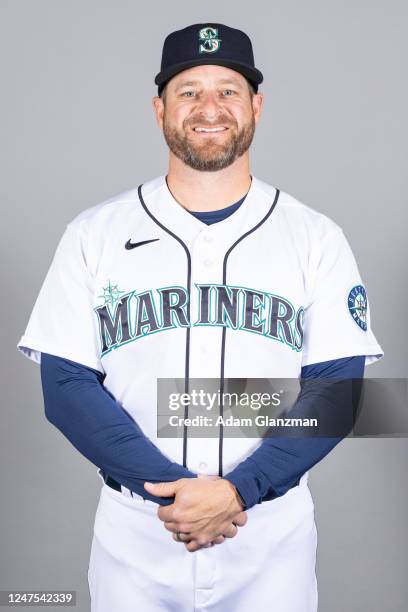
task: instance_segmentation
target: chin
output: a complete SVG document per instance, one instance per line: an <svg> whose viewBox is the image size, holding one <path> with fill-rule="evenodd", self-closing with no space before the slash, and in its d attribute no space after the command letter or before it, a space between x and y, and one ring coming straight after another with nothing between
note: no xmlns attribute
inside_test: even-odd
<svg viewBox="0 0 408 612"><path fill-rule="evenodd" d="M205 158L210 158L215 155L220 154L225 155L231 148L225 145L226 144L221 145L216 143L207 143L200 147L196 147L192 148L192 149L197 156L201 156Z"/></svg>

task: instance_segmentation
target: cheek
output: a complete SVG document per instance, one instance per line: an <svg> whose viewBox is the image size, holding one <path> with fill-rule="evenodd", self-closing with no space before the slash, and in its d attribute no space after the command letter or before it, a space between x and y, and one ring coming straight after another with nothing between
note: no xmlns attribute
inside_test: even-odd
<svg viewBox="0 0 408 612"><path fill-rule="evenodd" d="M245 124L249 123L252 119L253 115L253 111L252 106L248 107L247 105L241 105L239 109L237 109L237 113L239 113L239 116L241 124Z"/></svg>
<svg viewBox="0 0 408 612"><path fill-rule="evenodd" d="M236 122L240 126L247 124L251 120L252 114L252 109L248 109L247 105L246 105L239 101L235 101L228 104L227 110L230 115Z"/></svg>
<svg viewBox="0 0 408 612"><path fill-rule="evenodd" d="M172 108L171 111L166 111L166 120L167 124L177 129L182 129L185 121L189 118L189 110L185 107L179 107L177 108Z"/></svg>

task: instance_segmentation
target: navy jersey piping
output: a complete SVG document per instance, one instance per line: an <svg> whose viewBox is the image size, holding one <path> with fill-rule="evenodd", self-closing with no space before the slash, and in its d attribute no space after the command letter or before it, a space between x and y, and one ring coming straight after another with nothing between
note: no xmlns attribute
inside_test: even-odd
<svg viewBox="0 0 408 612"><path fill-rule="evenodd" d="M142 185L139 185L138 190L139 199L145 212L157 225L181 244L187 256L187 283L188 301L187 306L188 320L190 323L191 282L191 256L187 246L183 241L183 240L162 224L151 212L147 207L144 201L141 190ZM189 389L189 360L190 338L190 325L186 329L185 369L185 393L188 393ZM187 467L187 426L183 425L183 467ZM188 405L185 405L184 418L188 419Z"/></svg>
<svg viewBox="0 0 408 612"><path fill-rule="evenodd" d="M187 256L187 284L188 300L187 309L189 322L191 317L190 313L191 291L191 255L185 242L165 226L155 217L147 207L144 201L141 190L143 185L139 185L138 190L138 195L142 206L147 215L161 228L181 244ZM226 252L223 261L223 284L226 285L228 258L233 249L244 239L259 228L269 217L275 208L280 194L280 190L276 188L276 192L274 200L269 210L263 219L237 239ZM221 361L220 384L220 416L223 416L223 404L222 397L224 386L226 327L224 326L222 330ZM189 392L189 359L190 337L190 327L186 327L186 334L185 373L185 393ZM223 427L220 423L219 450L219 477L223 475L222 455L223 443ZM185 424L183 427L183 466L187 468L187 435L188 429ZM185 408L184 418L188 419L188 404Z"/></svg>
<svg viewBox="0 0 408 612"><path fill-rule="evenodd" d="M263 219L252 228L237 239L227 251L225 254L223 264L223 285L226 286L227 276L227 266L228 258L233 249L244 239L249 235L255 231L267 220L274 210L279 198L280 190L276 188L276 192L274 200L269 210ZM222 331L221 358L220 383L220 402L219 415L223 417L223 394L224 388L225 354L226 332L227 328L224 324ZM223 477L223 426L221 421L220 425L219 444L219 476Z"/></svg>

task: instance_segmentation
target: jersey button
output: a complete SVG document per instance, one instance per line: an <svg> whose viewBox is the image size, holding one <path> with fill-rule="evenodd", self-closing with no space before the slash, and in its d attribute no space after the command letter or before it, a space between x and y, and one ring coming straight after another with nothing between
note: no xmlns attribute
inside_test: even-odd
<svg viewBox="0 0 408 612"><path fill-rule="evenodd" d="M213 264L213 260L209 259L205 259L204 262L203 261L205 267L208 268L212 266Z"/></svg>
<svg viewBox="0 0 408 612"><path fill-rule="evenodd" d="M208 464L205 462L200 462L199 465L199 470L206 470L208 468Z"/></svg>
<svg viewBox="0 0 408 612"><path fill-rule="evenodd" d="M214 238L212 236L205 234L204 237L204 241L207 243L212 243L214 242Z"/></svg>

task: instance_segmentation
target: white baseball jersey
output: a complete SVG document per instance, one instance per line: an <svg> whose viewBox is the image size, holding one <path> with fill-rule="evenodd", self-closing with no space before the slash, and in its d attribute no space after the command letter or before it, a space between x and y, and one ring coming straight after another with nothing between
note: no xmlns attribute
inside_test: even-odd
<svg viewBox="0 0 408 612"><path fill-rule="evenodd" d="M384 355L372 331L368 298L355 259L341 228L333 220L253 176L249 193L236 212L222 221L207 226L178 204L168 189L164 175L82 212L66 227L18 348L37 363L43 351L92 367L106 374L104 384L165 456L197 473L226 474L256 449L261 440L254 438L193 438L163 438L157 436L156 378L298 378L304 365L356 355L366 355L366 366ZM160 610L159 597L170 597L166 580L172 581L177 610L191 610L192 596L197 610L246 610L267 598L273 584L281 607L273 608L278 612L313 612L316 604L314 568L315 530L306 473L299 484L278 500L268 501L249 510L251 527L245 526L232 541L191 554L173 540L155 515L157 504L127 497L103 485L97 516L98 541L93 543L90 577L98 612L115 609L130 610L132 586L105 553L114 547L137 576L139 589L154 588L159 600L144 604L140 610ZM145 549L159 558L174 554L174 564L160 583L154 563L149 569L141 558L138 566L133 557ZM121 581L114 594L122 603L114 605L102 568ZM243 568L249 553L253 555L251 576ZM116 509L122 526L110 534ZM191 594L188 586L191 572L199 587ZM265 533L267 517L273 517L268 537ZM299 535L299 524L306 528L304 538ZM245 585L245 598L240 591L240 579ZM129 539L138 546L129 550ZM185 567L182 576L176 568Z"/></svg>

